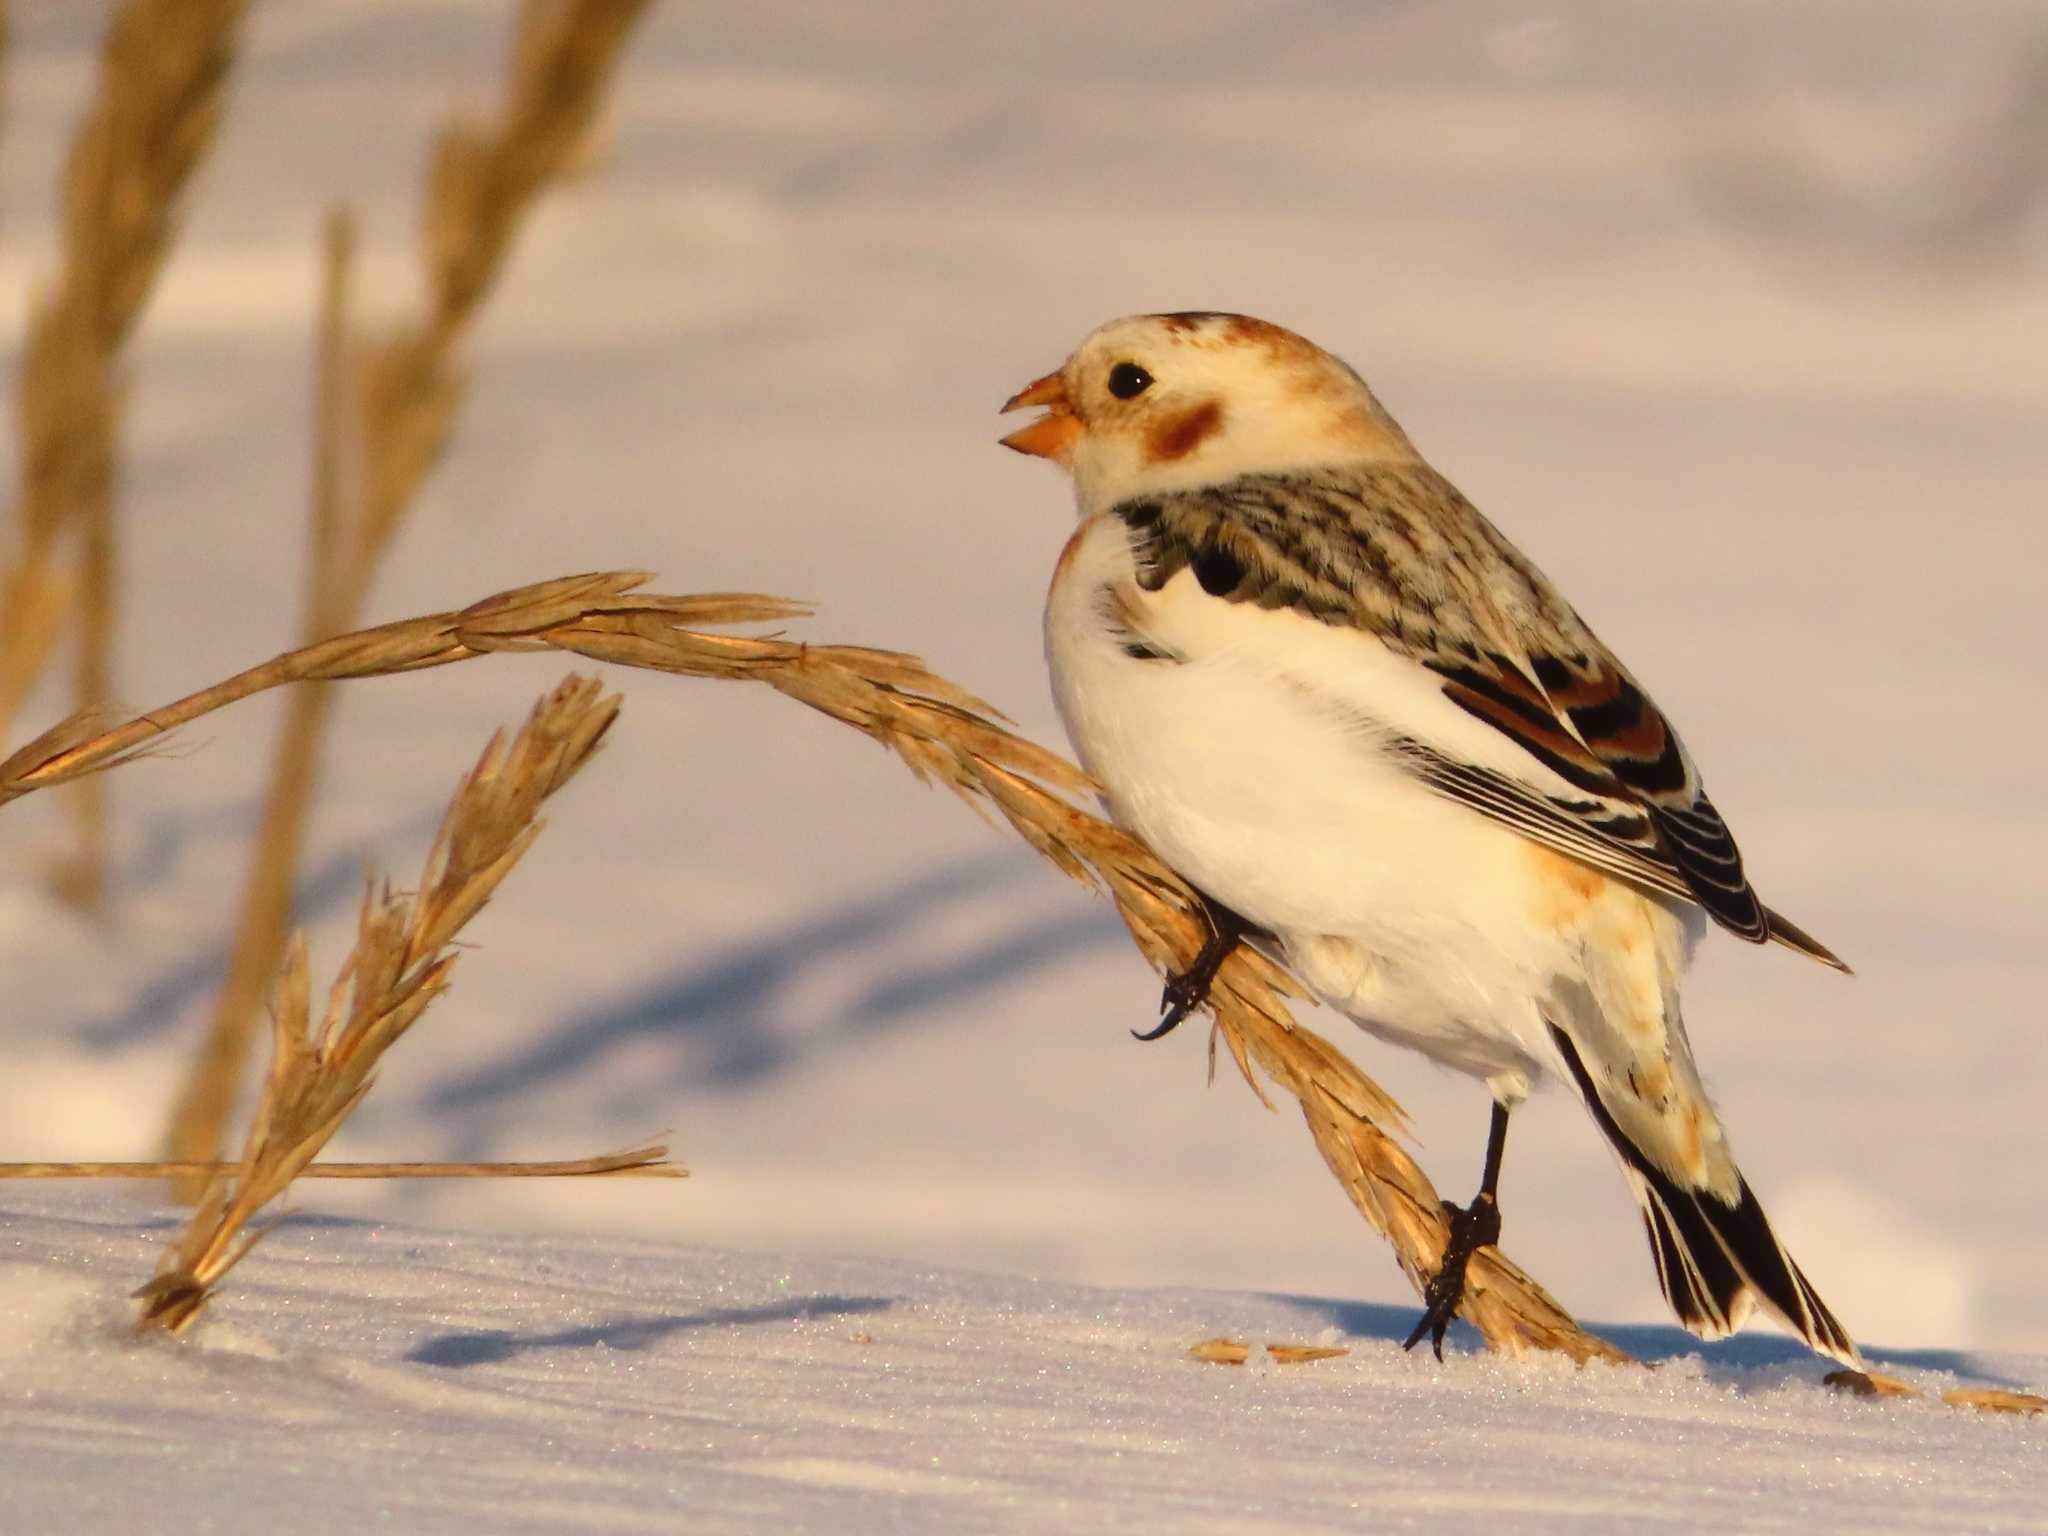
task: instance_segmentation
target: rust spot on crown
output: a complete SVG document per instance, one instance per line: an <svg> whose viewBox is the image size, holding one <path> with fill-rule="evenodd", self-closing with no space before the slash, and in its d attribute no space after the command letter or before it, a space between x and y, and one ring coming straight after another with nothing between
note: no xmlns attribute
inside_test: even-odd
<svg viewBox="0 0 2048 1536"><path fill-rule="evenodd" d="M1321 350L1301 336L1280 326L1248 315L1214 311L1187 311L1160 314L1152 317L1170 334L1184 336L1207 332L1216 343L1258 346L1275 355L1319 356Z"/></svg>
<svg viewBox="0 0 2048 1536"><path fill-rule="evenodd" d="M1224 408L1219 400L1212 398L1187 410L1165 418L1148 432L1146 442L1149 463L1169 462L1187 457L1204 441L1221 429Z"/></svg>
<svg viewBox="0 0 2048 1536"><path fill-rule="evenodd" d="M1230 341L1263 346L1277 353L1316 353L1321 351L1301 336L1280 326L1247 315L1230 315L1224 334Z"/></svg>

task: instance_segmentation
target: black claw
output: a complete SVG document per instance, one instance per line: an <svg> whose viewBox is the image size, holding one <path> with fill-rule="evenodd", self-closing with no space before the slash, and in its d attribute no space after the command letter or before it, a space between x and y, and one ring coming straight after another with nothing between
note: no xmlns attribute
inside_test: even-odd
<svg viewBox="0 0 2048 1536"><path fill-rule="evenodd" d="M1148 1031L1131 1031L1134 1040L1150 1042L1163 1038L1206 1001L1216 976L1245 931L1243 922L1233 913L1212 903L1205 907L1211 931L1200 952L1186 971L1168 979L1163 990L1161 1006L1163 1016L1159 1024Z"/></svg>
<svg viewBox="0 0 2048 1536"><path fill-rule="evenodd" d="M1510 1112L1505 1104L1497 1100L1493 1106L1480 1189L1469 1207L1461 1208L1444 1201L1441 1208L1450 1219L1449 1238L1439 1269L1424 1288L1425 1313L1402 1347L1411 1350L1427 1334L1438 1360L1442 1361L1442 1340L1463 1299L1468 1261L1477 1248L1497 1244L1501 1229L1497 1191Z"/></svg>
<svg viewBox="0 0 2048 1536"><path fill-rule="evenodd" d="M1186 1016L1188 1008L1176 1006L1167 1011L1159 1024L1149 1031L1130 1030L1132 1037L1138 1041L1148 1043L1161 1039L1175 1028Z"/></svg>
<svg viewBox="0 0 2048 1536"><path fill-rule="evenodd" d="M1476 1249L1498 1243L1501 1226L1498 1206L1494 1195L1483 1191L1468 1207L1458 1207L1444 1201L1443 1208L1451 1223L1450 1239L1438 1271L1424 1288L1425 1311L1402 1347L1411 1350L1427 1335L1438 1360L1442 1360L1442 1341L1464 1297L1466 1268Z"/></svg>

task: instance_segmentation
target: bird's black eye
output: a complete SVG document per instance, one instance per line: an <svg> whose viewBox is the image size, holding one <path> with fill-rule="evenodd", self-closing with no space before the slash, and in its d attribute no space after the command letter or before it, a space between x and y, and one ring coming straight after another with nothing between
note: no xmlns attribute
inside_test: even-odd
<svg viewBox="0 0 2048 1536"><path fill-rule="evenodd" d="M1113 366L1108 377L1108 389L1115 398L1127 400L1135 397L1152 385L1154 379L1145 369L1132 362L1120 362Z"/></svg>

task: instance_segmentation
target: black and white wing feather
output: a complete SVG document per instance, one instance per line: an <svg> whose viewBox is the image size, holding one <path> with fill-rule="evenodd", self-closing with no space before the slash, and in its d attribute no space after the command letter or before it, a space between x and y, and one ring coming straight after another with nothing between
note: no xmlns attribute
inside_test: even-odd
<svg viewBox="0 0 2048 1536"><path fill-rule="evenodd" d="M1363 631L1433 675L1444 698L1512 743L1566 786L1566 793L1549 793L1513 774L1467 762L1418 741L1395 743L1430 788L1596 869L1701 907L1719 924L1753 943L1774 940L1839 969L1848 969L1832 952L1761 902L1747 879L1739 851L1675 731L1634 679L1539 572L1449 482L1420 462L1241 477L1225 484L1129 502L1114 509L1130 530L1141 586L1156 591L1185 569L1213 599L1300 614L1327 625Z"/></svg>

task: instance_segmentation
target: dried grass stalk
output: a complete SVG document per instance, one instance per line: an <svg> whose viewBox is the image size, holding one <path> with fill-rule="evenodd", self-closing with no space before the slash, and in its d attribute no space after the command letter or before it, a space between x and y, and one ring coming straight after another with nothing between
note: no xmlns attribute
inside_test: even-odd
<svg viewBox="0 0 2048 1536"><path fill-rule="evenodd" d="M78 722L65 722L0 763L0 802L130 759L182 724L260 690L295 681L379 675L448 664L491 652L550 649L689 676L757 681L861 731L896 753L915 773L995 812L1056 868L1109 893L1140 951L1160 970L1182 968L1199 952L1206 930L1193 889L1129 834L1072 803L1099 793L1092 780L1067 760L1002 728L987 705L906 654L705 632L703 627L779 621L807 611L781 598L734 594L681 597L639 593L642 573L616 572L564 578L495 595L469 607L345 635L290 653L96 737ZM1241 948L1222 967L1210 997L1218 1035L1257 1094L1260 1070L1296 1099L1324 1157L1360 1213L1389 1240L1412 1282L1435 1271L1448 1238L1448 1225L1430 1181L1391 1135L1404 1123L1398 1106L1324 1038L1294 1022L1284 999L1300 990L1280 966ZM1497 1250L1486 1249L1472 1260L1464 1312L1496 1350L1559 1350L1579 1360L1629 1358L1579 1327L1534 1281Z"/></svg>
<svg viewBox="0 0 2048 1536"><path fill-rule="evenodd" d="M80 710L102 715L109 711L113 696L113 655L117 602L117 541L111 494L102 493L84 508L76 603L78 642L73 678L73 694ZM72 791L72 848L50 871L51 888L61 899L89 912L98 910L104 902L110 836L107 782L95 777L82 782Z"/></svg>
<svg viewBox="0 0 2048 1536"><path fill-rule="evenodd" d="M169 250L181 192L210 143L219 117L246 0L129 0L112 18L103 48L97 91L72 146L63 191L61 270L54 291L36 305L29 324L17 401L22 470L12 559L0 581L0 741L5 739L22 699L41 670L75 594L84 594L79 681L82 708L104 706L111 663L115 542L111 519L113 452L119 417L118 357ZM82 576L60 569L60 540L73 529L82 536ZM72 879L83 890L97 888L97 870L90 865ZM99 840L88 810L86 857Z"/></svg>
<svg viewBox="0 0 2048 1536"><path fill-rule="evenodd" d="M231 1175L215 1179L154 1279L140 1289L143 1326L183 1332L203 1308L212 1290L256 1240L242 1235L252 1217L301 1175L373 1084L375 1064L446 987L457 957L449 947L538 835L540 805L587 762L618 712L617 696L605 697L594 680L571 676L542 700L509 745L500 731L459 786L441 824L414 896L366 891L355 946L340 972L317 1028L313 1022L304 938L293 943L272 1000L274 1055L240 1162Z"/></svg>
<svg viewBox="0 0 2048 1536"><path fill-rule="evenodd" d="M599 1176L688 1177L687 1169L669 1160L666 1144L654 1144L622 1152L578 1159L541 1161L451 1162L393 1161L367 1162L312 1162L299 1171L298 1178L366 1179L554 1178ZM241 1163L156 1161L152 1162L0 1162L0 1179L55 1180L90 1179L139 1180L190 1178L205 1180L238 1172Z"/></svg>
<svg viewBox="0 0 2048 1536"><path fill-rule="evenodd" d="M430 288L428 313L418 322L365 350L360 374L363 481L357 522L358 560L348 601L355 613L380 557L419 484L441 455L465 390L453 349L495 283L523 218L545 187L568 170L597 112L632 29L647 8L647 0L526 0L514 44L504 102L492 122L457 119L443 129L433 149L423 212L423 257Z"/></svg>
<svg viewBox="0 0 2048 1536"><path fill-rule="evenodd" d="M322 280L315 340L309 544L304 602L304 639L310 643L348 626L338 621L340 579L347 553L345 510L347 386L352 289L357 233L353 214L346 206L335 206L328 211L322 230Z"/></svg>
<svg viewBox="0 0 2048 1536"><path fill-rule="evenodd" d="M283 952L290 923L291 895L316 784L319 752L332 702L326 687L298 688L288 700L278 735L249 871L242 892L229 961L207 1029L171 1113L167 1147L179 1161L207 1161L216 1156L235 1108L259 1010ZM309 644L350 627L346 595L354 557L346 541L343 504L348 312L355 240L354 220L344 208L328 214L323 236L322 291L317 333L312 432L314 447L302 640ZM173 1180L173 1195L187 1203L198 1200L203 1182L182 1176Z"/></svg>
<svg viewBox="0 0 2048 1536"><path fill-rule="evenodd" d="M458 119L443 130L434 147L422 212L429 304L423 319L371 345L349 360L354 373L352 511L340 512L341 322L347 239L331 225L316 444L312 569L303 638L310 642L358 625L380 564L421 483L445 448L465 391L454 348L500 273L523 215L576 154L646 0L529 0L519 18L502 108L488 124ZM276 969L289 925L290 899L331 705L324 687L298 689L286 710L228 969L204 1038L171 1113L166 1143L175 1158L204 1161L216 1156L239 1093L265 989ZM182 1182L176 1192L191 1199L197 1190Z"/></svg>

